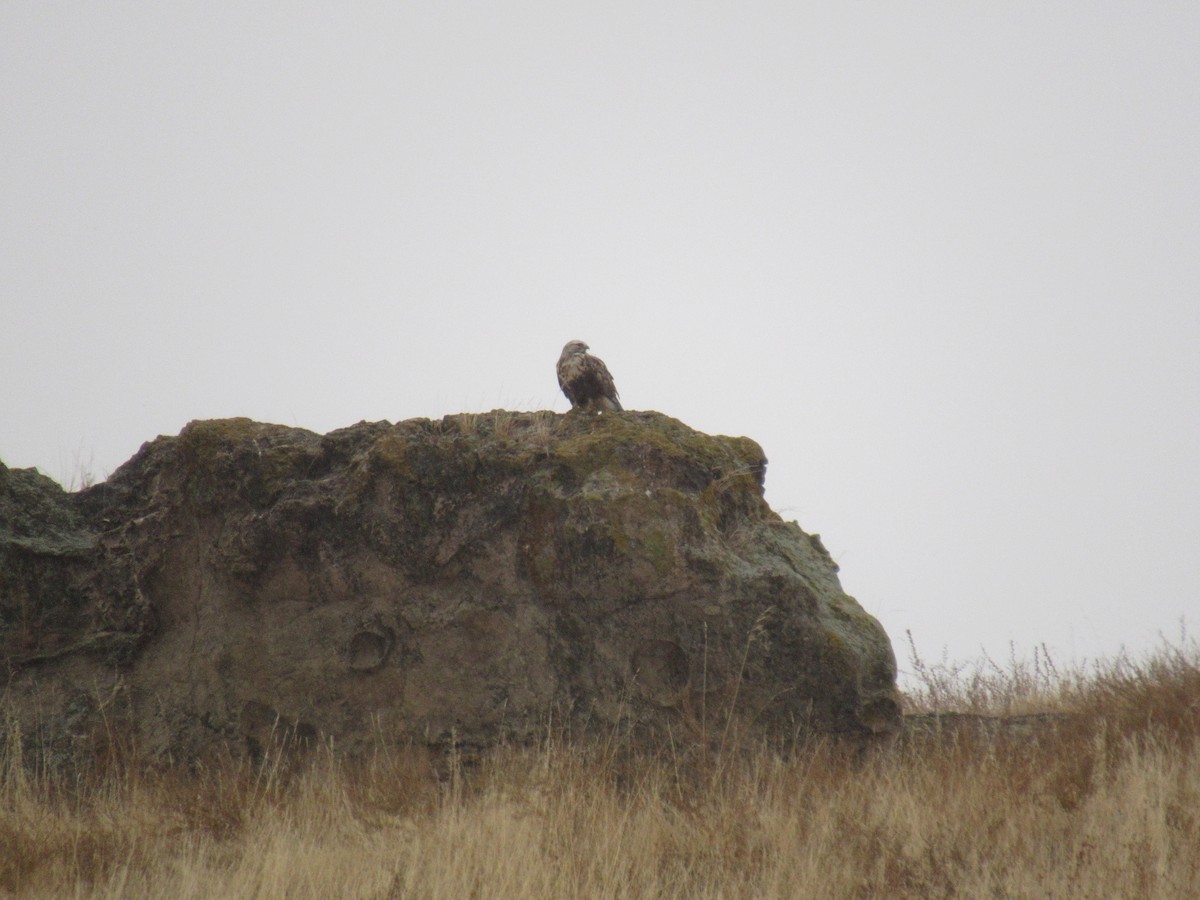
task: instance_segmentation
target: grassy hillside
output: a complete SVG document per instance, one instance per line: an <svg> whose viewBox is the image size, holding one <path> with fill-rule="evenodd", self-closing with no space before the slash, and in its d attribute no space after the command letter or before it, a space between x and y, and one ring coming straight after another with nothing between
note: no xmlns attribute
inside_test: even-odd
<svg viewBox="0 0 1200 900"><path fill-rule="evenodd" d="M717 726L705 750L683 740L651 756L630 753L614 742L573 743L550 729L539 748L502 750L478 761L434 760L419 751L381 752L353 765L321 747L299 762L281 753L260 767L231 763L183 775L140 768L115 736L94 770L69 779L29 771L12 730L0 768L0 891L24 896L329 897L1190 897L1200 895L1200 648L1186 637L1141 661L1117 660L1083 671L1060 673L1042 653L1033 662L952 667L911 660L921 686L910 694L913 732L894 746L859 755L833 745L797 747L786 753L740 743Z"/></svg>

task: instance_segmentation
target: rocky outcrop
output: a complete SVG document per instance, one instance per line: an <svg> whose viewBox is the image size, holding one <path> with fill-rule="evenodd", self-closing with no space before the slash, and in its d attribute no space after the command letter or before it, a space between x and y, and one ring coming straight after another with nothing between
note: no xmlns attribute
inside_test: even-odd
<svg viewBox="0 0 1200 900"><path fill-rule="evenodd" d="M150 441L106 482L71 495L33 470L0 469L0 661L7 675L6 703L29 741L65 753L116 729L144 752L178 760L229 747L254 754L283 733L353 750L381 742L458 742L474 746L531 738L551 726L647 741L701 739L730 725L785 741L813 732L887 736L900 726L892 648L879 623L841 590L834 565L818 539L772 513L762 497L765 458L750 439L706 436L658 413L495 413L356 425L325 434L238 419L193 422L179 435Z"/></svg>

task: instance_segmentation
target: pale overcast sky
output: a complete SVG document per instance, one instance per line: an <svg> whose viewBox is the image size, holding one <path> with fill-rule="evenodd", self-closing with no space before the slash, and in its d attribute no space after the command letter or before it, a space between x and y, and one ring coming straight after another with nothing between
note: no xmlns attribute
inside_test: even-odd
<svg viewBox="0 0 1200 900"><path fill-rule="evenodd" d="M157 434L175 434L191 419L241 415L323 431L357 422L505 408L566 410L552 370L563 343L579 337L610 365L627 408L660 410L706 432L752 436L768 454L767 500L784 516L825 537L848 591L885 624L906 669L906 628L927 656L969 659L1046 645L1059 662L1144 650L1200 620L1200 7L1198 2L824 3L69 3L5 1L0 7L0 460L70 481L82 466L102 479Z"/></svg>

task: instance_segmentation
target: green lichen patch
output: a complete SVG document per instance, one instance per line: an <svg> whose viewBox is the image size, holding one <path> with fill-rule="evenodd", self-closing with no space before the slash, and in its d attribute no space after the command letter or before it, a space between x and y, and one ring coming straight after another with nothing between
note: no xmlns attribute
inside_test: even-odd
<svg viewBox="0 0 1200 900"><path fill-rule="evenodd" d="M77 549L89 543L80 535L85 523L71 505L70 497L59 484L35 469L9 469L0 462L0 542L17 542L48 552Z"/></svg>
<svg viewBox="0 0 1200 900"><path fill-rule="evenodd" d="M410 443L399 431L392 431L378 438L371 446L367 454L369 468L374 472L385 471L401 478L409 479L413 476L408 457Z"/></svg>
<svg viewBox="0 0 1200 900"><path fill-rule="evenodd" d="M625 413L596 415L568 414L561 436L550 449L550 459L575 473L581 483L588 473L603 469L631 475L647 482L666 483L679 489L695 492L703 490L714 482L749 474L751 484L760 489L765 460L759 446L748 439L709 436L693 430L674 419L657 413Z"/></svg>
<svg viewBox="0 0 1200 900"><path fill-rule="evenodd" d="M190 497L201 506L211 505L230 492L257 508L268 505L294 482L305 477L320 455L320 438L311 432L284 426L256 423L246 417L214 420L196 420L185 427L174 445L179 461L183 482Z"/></svg>

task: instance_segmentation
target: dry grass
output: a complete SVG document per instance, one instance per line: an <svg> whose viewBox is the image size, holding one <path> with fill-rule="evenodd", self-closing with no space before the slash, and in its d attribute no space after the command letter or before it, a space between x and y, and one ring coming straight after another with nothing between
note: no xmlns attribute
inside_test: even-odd
<svg viewBox="0 0 1200 900"><path fill-rule="evenodd" d="M799 747L784 755L759 746L711 753L676 747L641 756L609 744L548 741L536 748L499 750L474 764L432 759L421 752L385 753L355 764L319 751L302 764L274 756L258 767L235 762L188 774L137 768L118 752L92 772L70 779L37 771L19 756L20 737L10 733L0 788L0 892L39 897L872 897L1200 897L1200 649L1185 640L1136 663L1123 659L1069 675L1017 665L977 667L975 673L928 666L913 704L986 716L1018 710L1061 714L1033 734L963 730L917 736L859 759L832 744Z"/></svg>

